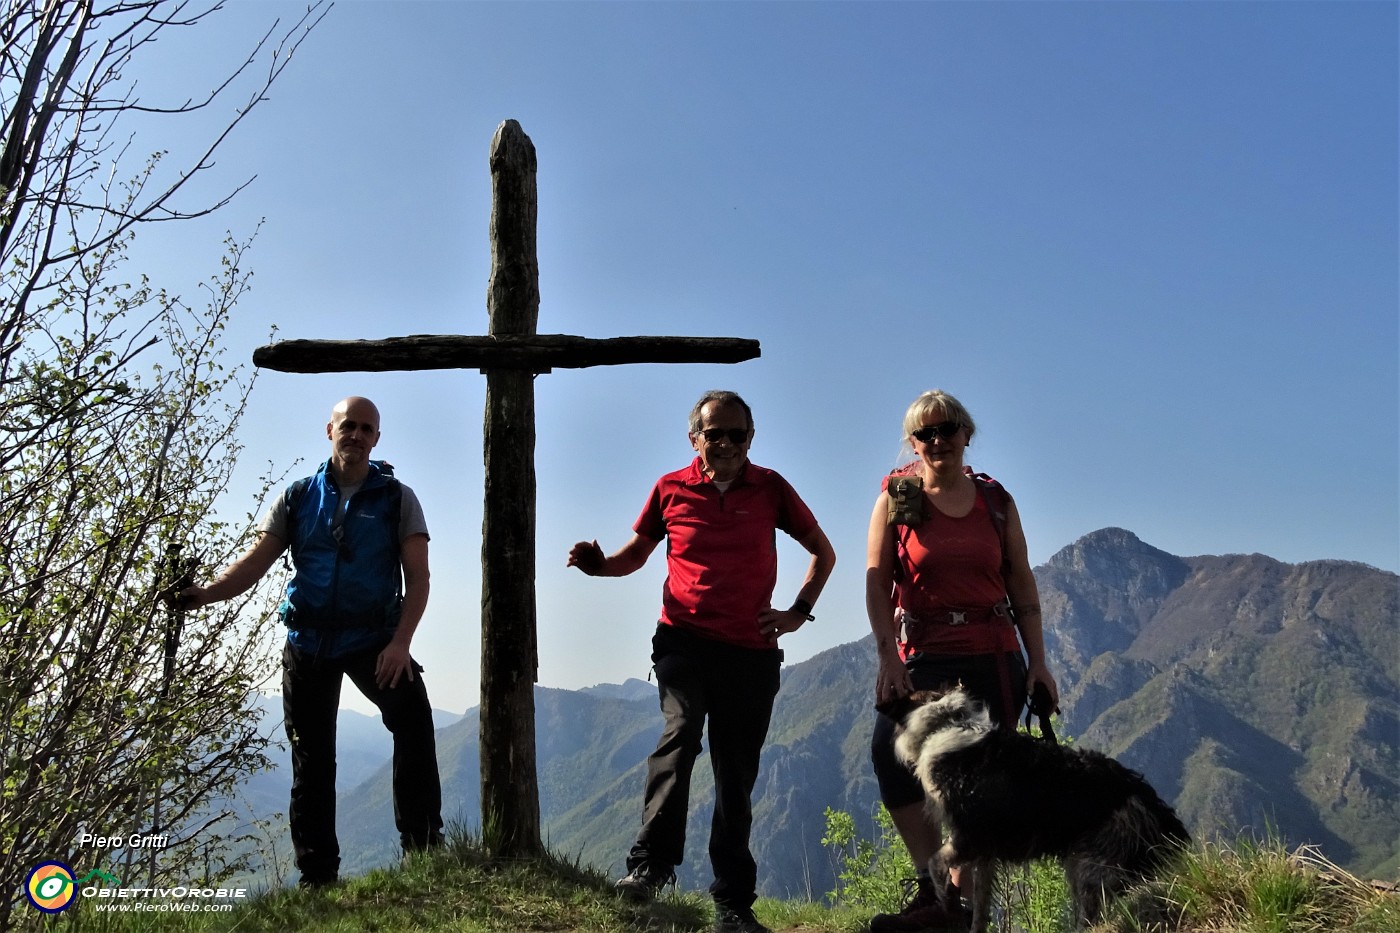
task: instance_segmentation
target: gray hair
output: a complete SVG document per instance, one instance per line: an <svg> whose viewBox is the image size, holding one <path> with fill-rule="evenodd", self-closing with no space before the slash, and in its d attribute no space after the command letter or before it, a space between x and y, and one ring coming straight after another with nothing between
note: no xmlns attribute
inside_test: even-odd
<svg viewBox="0 0 1400 933"><path fill-rule="evenodd" d="M735 405L742 408L746 416L748 427L751 431L754 427L754 421L751 409L738 393L727 390L710 390L703 394L691 410L689 417L689 432L693 434L698 433L701 429L702 410L706 404L713 402L720 406L727 405Z"/></svg>

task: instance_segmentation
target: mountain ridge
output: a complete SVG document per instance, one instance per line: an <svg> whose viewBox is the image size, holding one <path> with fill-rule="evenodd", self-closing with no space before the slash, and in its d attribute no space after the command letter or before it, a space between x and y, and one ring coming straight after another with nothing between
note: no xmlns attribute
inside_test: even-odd
<svg viewBox="0 0 1400 933"><path fill-rule="evenodd" d="M1310 843L1347 869L1384 878L1400 871L1400 658L1394 654L1397 576L1357 562L1324 560L1289 565L1260 554L1178 557L1146 544L1124 528L1107 528L1084 536L1035 569L1044 609L1047 659L1061 685L1063 713L1056 729L1079 744L1108 752L1148 777L1197 836L1277 835L1292 845ZM866 838L874 837L873 815L878 796L869 763L870 683L875 667L874 638L867 636L786 667L755 791L755 847L764 895L819 897L834 886L834 865L820 844L826 807L851 813ZM639 824L644 763L660 730L654 685L634 680L575 691L536 687L537 756L543 825L551 850L617 872ZM341 795L341 835L348 872L361 871L396 857L386 768ZM479 808L479 723L472 710L439 733L439 756L449 819L474 829ZM708 764L696 766L685 863L677 869L684 887L704 889L709 881L705 844L713 796Z"/></svg>

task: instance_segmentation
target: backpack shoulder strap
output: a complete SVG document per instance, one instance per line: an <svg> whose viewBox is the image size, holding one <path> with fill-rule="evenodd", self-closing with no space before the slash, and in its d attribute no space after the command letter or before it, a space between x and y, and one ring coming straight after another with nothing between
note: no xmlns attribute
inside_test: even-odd
<svg viewBox="0 0 1400 933"><path fill-rule="evenodd" d="M387 461L371 461L386 481L385 486L390 505L389 515L390 526L394 531L395 542L397 542L397 531L401 517L402 487L401 481L396 477L393 465Z"/></svg>
<svg viewBox="0 0 1400 933"><path fill-rule="evenodd" d="M394 474L394 466L386 461L372 461L385 479L385 492L389 505L386 518L396 560L401 554L401 542L399 536L402 511L402 483ZM403 581L401 571L397 578L398 597L403 598Z"/></svg>
<svg viewBox="0 0 1400 933"><path fill-rule="evenodd" d="M401 481L391 475L387 478L386 493L389 502L388 523L396 551L400 547L399 532L401 522L403 489Z"/></svg>
<svg viewBox="0 0 1400 933"><path fill-rule="evenodd" d="M1006 534L1010 496L1002 485L988 474L982 473L969 473L982 497L998 535L1002 550L1004 563L1006 559Z"/></svg>
<svg viewBox="0 0 1400 933"><path fill-rule="evenodd" d="M313 478L312 476L305 476L293 482L288 488L286 494L286 526L289 538L288 543L288 549L294 557L299 547L298 522L297 517L299 508Z"/></svg>
<svg viewBox="0 0 1400 933"><path fill-rule="evenodd" d="M922 524L927 517L922 478L918 472L918 461L913 461L892 471L882 479L882 486L888 497L887 525L894 526L897 553L904 553L911 526ZM897 559L894 566L894 574L897 582L901 574L901 561Z"/></svg>
<svg viewBox="0 0 1400 933"><path fill-rule="evenodd" d="M294 481L287 490L287 509L289 519L293 517L308 488L313 477L307 476Z"/></svg>

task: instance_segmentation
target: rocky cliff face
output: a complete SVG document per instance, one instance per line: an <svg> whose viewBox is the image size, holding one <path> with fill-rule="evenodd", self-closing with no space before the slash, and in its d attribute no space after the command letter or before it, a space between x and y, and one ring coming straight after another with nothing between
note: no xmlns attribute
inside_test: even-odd
<svg viewBox="0 0 1400 933"><path fill-rule="evenodd" d="M1126 653L1155 616L1163 603L1191 572L1185 561L1145 544L1124 529L1110 528L1092 534L1061 550L1036 571L1046 620L1047 658L1060 678L1074 683L1096 659L1108 653Z"/></svg>
<svg viewBox="0 0 1400 933"><path fill-rule="evenodd" d="M1382 876L1400 868L1400 652L1396 651L1397 577L1364 565L1330 560L1290 566L1258 554L1178 558L1150 547L1122 529L1105 529L1073 543L1036 571L1046 613L1047 655L1065 690L1066 731L1146 772L1198 833L1281 835L1289 842L1318 844L1333 860Z"/></svg>

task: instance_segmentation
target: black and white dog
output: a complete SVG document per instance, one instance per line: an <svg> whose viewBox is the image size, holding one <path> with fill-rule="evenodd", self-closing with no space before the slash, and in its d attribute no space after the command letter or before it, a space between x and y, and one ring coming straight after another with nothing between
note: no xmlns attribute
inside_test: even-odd
<svg viewBox="0 0 1400 933"><path fill-rule="evenodd" d="M934 878L941 876L940 867L973 866L974 879L969 892L973 908L972 931L982 933L989 922L992 867L996 861L1022 862L1047 856L1062 860L1080 926L1100 920L1106 899L1153 875L1180 848L1189 843L1189 835L1175 813L1140 774L1097 752L1062 746L994 726L985 707L959 687L945 693L922 691L878 706L897 723L895 754L911 767L925 789L930 816L945 825L949 839L935 858Z"/></svg>

